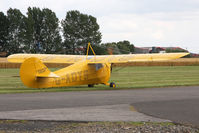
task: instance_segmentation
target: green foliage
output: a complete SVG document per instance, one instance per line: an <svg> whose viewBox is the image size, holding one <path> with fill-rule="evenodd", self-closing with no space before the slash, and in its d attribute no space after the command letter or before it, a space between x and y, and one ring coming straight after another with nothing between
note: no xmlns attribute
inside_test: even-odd
<svg viewBox="0 0 199 133"><path fill-rule="evenodd" d="M126 54L133 53L134 51L134 45L132 44L130 44L130 42L125 40L124 41L120 41L116 43L116 42L102 44L102 47L106 47L107 50L109 54Z"/></svg>
<svg viewBox="0 0 199 133"><path fill-rule="evenodd" d="M188 52L188 51L180 48L170 49L172 48L167 48L166 51L166 53L173 53L184 52ZM187 55L182 58L191 58L191 54Z"/></svg>
<svg viewBox="0 0 199 133"><path fill-rule="evenodd" d="M37 43L41 40L42 40L41 36L41 32L42 16L42 11L38 8L35 7L31 8L29 6L27 14L27 32L28 44L26 46L26 52L31 53L35 53L36 51L36 43Z"/></svg>
<svg viewBox="0 0 199 133"><path fill-rule="evenodd" d="M95 44L97 45L93 45L92 48L93 48L96 55L107 55L108 53L107 48L102 46L102 45ZM93 54L91 50L89 51L89 55L92 55Z"/></svg>
<svg viewBox="0 0 199 133"><path fill-rule="evenodd" d="M62 49L61 42L62 42L60 34L59 20L56 16L56 14L49 9L46 8L42 10L44 15L43 17L43 21L44 29L42 32L44 45L43 44L43 49L45 53L55 53L61 50Z"/></svg>
<svg viewBox="0 0 199 133"><path fill-rule="evenodd" d="M0 15L0 21L2 28L1 27L0 39L0 43L1 51L8 52L9 54L26 52L27 53L56 53L56 52L61 50L62 46L62 42L60 34L59 20L56 16L56 14L49 9L46 8L41 10L42 9L34 7L32 8L28 8L27 17L22 14L19 9L14 9L10 8L7 12L7 18L2 12ZM39 44L40 46L37 45Z"/></svg>
<svg viewBox="0 0 199 133"><path fill-rule="evenodd" d="M108 54L112 54L110 55L115 54L121 54L121 53L117 45L117 43L113 42L112 43L108 43L102 44L105 48L106 46L106 48L108 52Z"/></svg>
<svg viewBox="0 0 199 133"><path fill-rule="evenodd" d="M75 50L81 46L83 46L84 49L86 49L88 42L89 42L94 45L96 45L100 43L101 41L101 34L99 31L99 26L97 23L97 22L96 18L90 15L83 14L78 11L68 11L65 18L61 23L63 28L64 44L64 46L67 50L68 51L65 51L69 54L83 54ZM84 51L84 55L85 53L87 51ZM71 49L72 50L69 50L67 49Z"/></svg>
<svg viewBox="0 0 199 133"><path fill-rule="evenodd" d="M166 53L171 53L184 52L189 52L186 50L178 48L174 49L168 48L167 50L166 48Z"/></svg>
<svg viewBox="0 0 199 133"><path fill-rule="evenodd" d="M59 32L60 30L59 25L59 21L57 17L56 18L56 14L49 9L45 8L41 10L41 9L35 7L31 8L29 6L27 14L28 16L28 24L27 29L29 41L29 45L27 49L30 52L50 53L56 53L56 52L61 50L61 37Z"/></svg>
<svg viewBox="0 0 199 133"><path fill-rule="evenodd" d="M90 42L96 54L100 55L105 54L126 54L134 52L134 46L128 41L123 41L110 43L100 44L102 35L100 33L96 18L90 15L80 13L79 11L71 11L67 12L65 19L61 23L64 41L62 43L62 38L60 34L61 29L59 26L59 20L54 12L47 8L42 9L35 7L29 7L27 10L27 16L23 15L18 9L14 9L10 8L7 12L7 16L0 12L0 52L7 52L8 54L21 53L38 53L73 54L86 54L87 45L89 41Z"/></svg>
<svg viewBox="0 0 199 133"><path fill-rule="evenodd" d="M130 42L125 40L123 41L121 41L117 43L117 47L119 48L121 53L124 54L128 54L134 52L134 45L130 44Z"/></svg>
<svg viewBox="0 0 199 133"><path fill-rule="evenodd" d="M26 44L25 41L26 43L25 36L26 32L25 25L26 27L25 22L26 17L19 11L21 10L15 9L10 8L7 12L7 17L9 22L9 26L8 31L9 32L8 39L7 52L10 54L16 53L20 53L23 52L23 49Z"/></svg>
<svg viewBox="0 0 199 133"><path fill-rule="evenodd" d="M0 52L7 52L7 46L8 42L7 44L8 38L7 37L9 32L8 31L8 27L9 25L8 20L6 16L3 12L0 12Z"/></svg>

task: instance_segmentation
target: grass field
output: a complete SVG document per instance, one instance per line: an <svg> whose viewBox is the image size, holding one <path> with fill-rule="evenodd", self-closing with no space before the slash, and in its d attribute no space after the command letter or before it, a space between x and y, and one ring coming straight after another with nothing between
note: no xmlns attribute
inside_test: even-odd
<svg viewBox="0 0 199 133"><path fill-rule="evenodd" d="M93 88L89 88L86 86L66 87L58 88L38 89L28 88L24 86L20 80L19 75L19 69L0 69L0 93L10 93L31 92L48 92L67 91L71 91L92 90L100 90L121 89L129 89L140 88L157 87L176 86L180 86L199 85L199 66L165 66L141 67L135 66L137 67L124 67L126 68L116 67L113 70L113 72L110 81L116 82L117 88L111 88L107 86L101 85L97 85Z"/></svg>

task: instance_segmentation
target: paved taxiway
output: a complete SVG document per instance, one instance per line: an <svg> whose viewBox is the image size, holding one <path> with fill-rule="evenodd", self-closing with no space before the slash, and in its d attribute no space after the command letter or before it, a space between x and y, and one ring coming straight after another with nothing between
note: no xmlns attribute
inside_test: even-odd
<svg viewBox="0 0 199 133"><path fill-rule="evenodd" d="M76 121L159 121L168 121L181 122L190 124L199 125L199 86L192 87L179 87L157 88L130 90L102 91L68 92L44 93L18 94L0 94L0 119L20 119L43 120L53 120Z"/></svg>

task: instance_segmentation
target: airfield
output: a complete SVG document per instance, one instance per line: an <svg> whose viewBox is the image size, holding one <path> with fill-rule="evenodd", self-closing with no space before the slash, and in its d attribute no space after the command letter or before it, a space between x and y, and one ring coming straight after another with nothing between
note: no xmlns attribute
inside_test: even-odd
<svg viewBox="0 0 199 133"><path fill-rule="evenodd" d="M92 122L100 121L104 122L105 121L116 122L120 121L129 122L161 122L168 123L166 122L177 123L199 127L199 113L198 115L199 107L198 105L199 101L199 69L198 65L186 66L150 66L145 65L141 66L136 66L114 67L111 80L115 82L118 87L114 89L106 86L98 85L93 88L88 88L87 86L65 87L60 88L34 89L25 87L21 82L19 76L19 69L15 68L7 68L0 69L0 102L0 119L5 120L37 120L52 121L83 122L94 121ZM51 68L51 70L56 70L56 68Z"/></svg>
<svg viewBox="0 0 199 133"><path fill-rule="evenodd" d="M7 94L1 95L0 100L0 119L10 119L33 120L45 120L68 121L126 121L167 122L172 121L177 122L188 123L199 126L199 116L198 112L199 108L198 104L199 100L199 89L198 85L193 87L180 87L158 88L152 88L129 90L103 91L93 91L71 92L42 93Z"/></svg>

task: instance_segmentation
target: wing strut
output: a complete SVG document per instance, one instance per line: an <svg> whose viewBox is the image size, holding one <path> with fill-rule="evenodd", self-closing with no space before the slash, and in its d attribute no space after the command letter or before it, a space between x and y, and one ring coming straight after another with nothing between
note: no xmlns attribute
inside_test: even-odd
<svg viewBox="0 0 199 133"><path fill-rule="evenodd" d="M89 41L87 48L87 52L86 57L87 60L89 49L90 48L95 56L96 58L96 55L90 43Z"/></svg>

